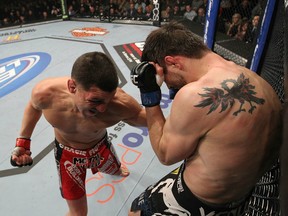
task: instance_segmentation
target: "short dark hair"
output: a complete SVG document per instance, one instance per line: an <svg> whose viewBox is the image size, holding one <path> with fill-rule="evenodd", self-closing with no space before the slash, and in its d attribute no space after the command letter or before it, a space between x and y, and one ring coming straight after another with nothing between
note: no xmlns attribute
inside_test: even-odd
<svg viewBox="0 0 288 216"><path fill-rule="evenodd" d="M111 92L115 90L118 86L118 78L116 69L112 61L108 56L103 53L99 52L90 52L84 54L77 58L72 68L71 77L87 91L92 87L95 86L106 92Z"/></svg>
<svg viewBox="0 0 288 216"><path fill-rule="evenodd" d="M176 21L172 21L169 23L164 25L158 29L151 32L146 39L144 47L142 54L141 61L152 61L158 63L163 67L165 56L169 55L173 56L178 55L184 56L186 57L200 59L203 55L203 53L210 50L203 42L203 41L195 37L191 30L186 27L181 23Z"/></svg>

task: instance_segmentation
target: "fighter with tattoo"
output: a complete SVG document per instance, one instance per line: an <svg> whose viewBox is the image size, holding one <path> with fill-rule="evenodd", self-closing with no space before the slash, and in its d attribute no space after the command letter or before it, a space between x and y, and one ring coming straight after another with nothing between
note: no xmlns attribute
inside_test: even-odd
<svg viewBox="0 0 288 216"><path fill-rule="evenodd" d="M195 216L210 215L244 215L250 194L259 178L270 168L278 158L281 141L281 104L278 97L271 86L257 74L244 67L227 60L208 49L203 42L194 37L192 32L179 23L171 22L149 34L146 40L140 64L136 65L131 72L131 80L140 90L142 104L145 106L150 139L152 147L161 163L168 165L183 162L181 166L146 189L132 204L129 215L190 215ZM169 116L165 117L159 105L161 101L161 85L163 80L174 97Z"/></svg>

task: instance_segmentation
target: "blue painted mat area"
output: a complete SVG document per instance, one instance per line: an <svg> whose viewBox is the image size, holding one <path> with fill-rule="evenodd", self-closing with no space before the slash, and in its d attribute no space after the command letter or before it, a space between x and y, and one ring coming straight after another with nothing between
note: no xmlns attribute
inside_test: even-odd
<svg viewBox="0 0 288 216"><path fill-rule="evenodd" d="M54 138L52 127L42 117L38 123L32 137L32 151L35 163L31 167L15 168L10 165L10 154L15 144L15 140L19 133L23 111L29 99L32 87L41 80L50 77L69 76L73 64L77 57L87 52L96 51L102 51L112 58L118 70L120 86L140 102L139 91L129 80L130 70L133 65L138 62L146 36L156 27L150 26L128 25L120 24L71 21L56 21L56 22L27 26L20 28L4 29L0 31L0 110L1 114L0 135L1 139L0 156L0 189L1 193L0 216L29 216L33 215L56 216L66 215L67 210L66 201L61 198L59 188L57 171L54 159L52 142ZM130 177L124 178L99 174L93 175L89 171L87 175L87 191L89 215L126 216L132 200L149 185L157 181L177 165L166 167L160 164L151 147L146 128L135 128L122 122L107 129L108 134L114 145L121 161L128 167L131 172ZM166 116L170 108L167 88L163 85L162 90L164 103L162 107Z"/></svg>

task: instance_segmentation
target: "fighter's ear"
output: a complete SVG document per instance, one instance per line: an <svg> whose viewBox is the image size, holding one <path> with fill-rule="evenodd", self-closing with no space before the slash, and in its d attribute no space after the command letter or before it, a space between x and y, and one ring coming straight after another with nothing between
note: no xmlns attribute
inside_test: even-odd
<svg viewBox="0 0 288 216"><path fill-rule="evenodd" d="M167 56L163 59L165 59L165 63L168 67L169 66L180 68L179 60L178 57L171 56Z"/></svg>
<svg viewBox="0 0 288 216"><path fill-rule="evenodd" d="M165 64L169 65L167 66L174 65L175 65L176 61L175 63L175 58L171 56L165 56L164 61L165 59Z"/></svg>
<svg viewBox="0 0 288 216"><path fill-rule="evenodd" d="M69 79L67 82L67 86L70 93L74 94L76 91L76 83L73 79Z"/></svg>

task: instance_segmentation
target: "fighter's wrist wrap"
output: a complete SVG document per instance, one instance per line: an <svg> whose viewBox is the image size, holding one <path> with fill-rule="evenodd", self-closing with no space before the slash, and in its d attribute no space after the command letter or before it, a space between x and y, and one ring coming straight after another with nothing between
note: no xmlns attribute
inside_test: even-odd
<svg viewBox="0 0 288 216"><path fill-rule="evenodd" d="M22 147L27 150L30 150L31 140L32 139L26 138L18 138L16 139L16 143L15 147Z"/></svg>
<svg viewBox="0 0 288 216"><path fill-rule="evenodd" d="M161 97L161 91L159 90L160 91L151 92L141 93L141 99L143 106L148 107L152 107L160 104L161 99L162 95Z"/></svg>

